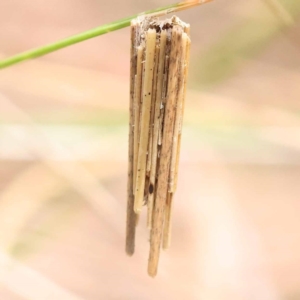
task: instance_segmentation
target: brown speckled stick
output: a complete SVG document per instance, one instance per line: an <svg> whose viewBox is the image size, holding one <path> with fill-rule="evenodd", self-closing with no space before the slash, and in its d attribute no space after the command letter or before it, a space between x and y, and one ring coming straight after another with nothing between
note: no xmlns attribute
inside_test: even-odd
<svg viewBox="0 0 300 300"><path fill-rule="evenodd" d="M156 179L157 163L157 152L159 129L160 119L162 116L160 113L161 108L162 96L162 89L164 76L165 58L165 50L167 34L166 30L162 30L160 37L160 47L159 58L157 62L158 67L157 78L157 83L156 96L154 110L154 114L153 135L151 164L150 177L150 184L148 201L148 205L147 226L150 230L152 226L152 216L154 201L154 197L156 185L155 183Z"/></svg>
<svg viewBox="0 0 300 300"><path fill-rule="evenodd" d="M185 62L184 77L184 89L183 96L182 113L180 122L180 126L178 140L178 145L176 163L175 175L174 192L175 192L177 188L178 176L179 162L181 145L182 129L183 120L185 105L186 97L187 83L189 66L190 56L190 48L191 44L190 35L190 26L188 23L184 30L188 37L187 41L186 50Z"/></svg>
<svg viewBox="0 0 300 300"><path fill-rule="evenodd" d="M169 248L171 241L171 230L172 222L171 224L172 216L173 197L174 194L172 193L168 193L167 195L165 211L165 216L163 228L163 239L162 248L165 250Z"/></svg>
<svg viewBox="0 0 300 300"><path fill-rule="evenodd" d="M172 29L171 48L169 67L168 88L166 106L165 110L164 125L162 141L162 146L160 156L160 164L158 172L157 194L156 195L153 219L153 223L150 238L150 252L148 264L148 274L153 277L156 276L158 266L162 237L163 225L165 209L169 178L170 163L172 147L174 124L176 103L176 99L178 96L178 75L180 58L181 42L183 30L181 26L175 24Z"/></svg>
<svg viewBox="0 0 300 300"><path fill-rule="evenodd" d="M186 62L185 61L186 53L186 49L188 37L184 32L182 38L181 49L180 66L178 76L178 87L179 85L178 97L176 103L176 112L174 129L173 138L172 152L170 169L169 190L170 194L174 192L175 175L176 164L177 160L177 152L179 145L178 141L178 137L180 129L180 123L182 119L183 106L184 88L184 71Z"/></svg>
<svg viewBox="0 0 300 300"><path fill-rule="evenodd" d="M131 32L130 71L130 107L129 130L129 141L128 164L128 172L127 195L127 210L126 233L126 252L129 256L133 255L135 246L135 235L136 215L134 212L134 206L133 183L133 167L134 145L134 88L136 69L136 53L135 49L136 39L136 20L133 20L131 24Z"/></svg>
<svg viewBox="0 0 300 300"><path fill-rule="evenodd" d="M175 190L175 183L177 183L176 175L178 177L178 168L180 148L181 126L183 110L183 106L185 93L186 71L185 73L186 65L186 58L187 45L189 43L189 39L186 33L183 33L182 38L180 65L179 69L178 80L178 97L176 103L176 114L174 127L172 151L170 167L168 196L166 204L165 213L164 225L163 240L163 249L165 250L169 248L171 243L171 234L173 197Z"/></svg>
<svg viewBox="0 0 300 300"><path fill-rule="evenodd" d="M157 83L158 85L157 79L157 75L159 60L159 55L160 49L159 44L156 44L155 53L154 69L153 78L152 93L150 118L149 139L148 151L147 164L147 175L150 177L151 166L152 162L152 153L153 135L154 121L155 107L156 99ZM156 43L158 43L159 38L158 34L157 36Z"/></svg>
<svg viewBox="0 0 300 300"><path fill-rule="evenodd" d="M143 205L144 195L144 191L146 178L147 158L148 145L149 139L149 129L150 125L152 93L153 82L153 78L155 59L156 33L155 29L148 29L146 33L146 52L144 68L144 81L142 94L143 104L142 102L140 124L141 124L139 144L138 159L136 175L137 173L136 181L135 190L134 211L139 214Z"/></svg>
<svg viewBox="0 0 300 300"><path fill-rule="evenodd" d="M137 49L137 69L135 77L134 96L134 148L133 181L133 192L135 192L135 189L136 173L138 156L139 140L140 115L141 111L140 106L141 108L141 98L142 84L143 66L142 61L144 48L142 46L138 46Z"/></svg>

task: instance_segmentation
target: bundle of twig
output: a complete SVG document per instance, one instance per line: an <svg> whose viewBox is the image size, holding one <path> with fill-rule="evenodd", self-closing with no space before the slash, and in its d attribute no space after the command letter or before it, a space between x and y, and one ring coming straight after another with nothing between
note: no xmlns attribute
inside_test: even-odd
<svg viewBox="0 0 300 300"><path fill-rule="evenodd" d="M161 244L165 250L169 247L171 235L171 219L173 196L177 186L178 166L180 152L181 132L189 57L190 41L189 34L190 26L176 17L163 21L153 18L144 17L133 20L131 24L131 66L130 89L130 118L129 151L128 194L126 252L131 256L134 252L135 228L142 206L146 204L148 208L147 225L150 230L150 252L148 270L150 276L156 276Z"/></svg>

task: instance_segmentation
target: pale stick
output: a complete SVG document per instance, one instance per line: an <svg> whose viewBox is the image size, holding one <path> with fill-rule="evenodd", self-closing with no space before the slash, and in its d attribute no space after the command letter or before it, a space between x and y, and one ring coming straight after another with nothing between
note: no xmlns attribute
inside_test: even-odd
<svg viewBox="0 0 300 300"><path fill-rule="evenodd" d="M160 111L162 99L162 89L164 77L165 50L167 34L166 30L162 30L160 38L160 48L158 65L157 80L157 85L155 106L154 119L153 133L152 154L152 158L150 176L150 182L148 202L147 228L151 229L152 225L152 215L154 200L156 175L157 163L157 153L158 139L160 119Z"/></svg>
<svg viewBox="0 0 300 300"><path fill-rule="evenodd" d="M173 198L174 194L172 193L168 193L167 196L165 214L163 236L163 242L162 247L165 251L166 250L170 247L171 241L171 233L172 221L171 223L172 218Z"/></svg>
<svg viewBox="0 0 300 300"><path fill-rule="evenodd" d="M168 79L169 65L170 46L171 44L171 30L170 28L167 32L166 48L165 50L166 54L165 59L165 65L163 78L162 95L162 99L160 115L159 129L158 144L159 145L161 146L162 140L163 124L165 107L167 88Z"/></svg>
<svg viewBox="0 0 300 300"><path fill-rule="evenodd" d="M150 251L148 265L148 274L153 277L156 276L159 259L162 236L164 213L165 208L169 177L169 172L171 155L174 125L175 111L177 92L177 77L179 65L179 60L181 44L181 39L183 30L180 26L174 25L172 32L171 45L170 62L169 66L168 87L166 106L165 110L164 125L162 145L160 157L160 165L158 175L157 192L155 202L155 212L153 216L153 223L150 236Z"/></svg>
<svg viewBox="0 0 300 300"><path fill-rule="evenodd" d="M162 129L163 131L162 127L164 114L164 108L161 108L160 111L159 125L158 136L158 145L161 146L162 142Z"/></svg>
<svg viewBox="0 0 300 300"><path fill-rule="evenodd" d="M175 172L177 160L178 148L181 146L178 142L179 133L180 129L180 123L182 118L184 90L184 83L186 50L187 42L188 38L185 32L182 36L181 47L181 54L179 71L178 76L178 95L176 109L176 114L174 127L173 138L172 152L170 169L169 182L169 189L167 197L165 212L164 226L163 239L163 249L165 250L169 248L171 243L171 227L172 215L173 199L174 191L173 189Z"/></svg>
<svg viewBox="0 0 300 300"><path fill-rule="evenodd" d="M139 128L139 118L140 106L139 99L137 99L138 95L138 86L137 88L138 82L137 78L138 70L136 76L135 74L134 93L134 146L133 165L133 195L135 192L136 170L137 166L137 162L138 142L138 138L139 130L136 128ZM139 222L139 214L136 214L136 221L135 225L137 228L137 226ZM140 63L138 62L139 58L137 58L137 70Z"/></svg>
<svg viewBox="0 0 300 300"><path fill-rule="evenodd" d="M134 113L133 109L134 101L134 82L136 70L136 56L135 52L136 36L136 22L134 19L131 24L131 47L130 56L131 54L130 63L130 107L129 130L129 140L128 163L128 172L127 195L127 209L126 232L126 253L131 256L134 252L135 244L135 235L136 215L134 212L133 178L133 156L134 148L133 150L134 142Z"/></svg>
<svg viewBox="0 0 300 300"><path fill-rule="evenodd" d="M177 188L178 176L179 162L181 145L182 129L183 117L184 113L186 96L187 84L188 72L189 68L190 54L190 48L191 42L190 38L187 39L186 54L185 62L184 87L183 102L182 115L180 125L179 135L178 139L177 158L175 172L175 177L174 190L175 192ZM186 34L190 37L190 26L188 25L185 29Z"/></svg>
<svg viewBox="0 0 300 300"><path fill-rule="evenodd" d="M151 106L152 90L153 70L154 66L154 61L156 38L156 31L153 29L148 29L146 36L146 55L144 71L145 76L144 79L144 85L142 93L142 97L143 101L142 106L140 138L138 157L137 171L136 184L134 205L134 209L135 213L140 213L143 203L145 182L147 150L149 137L150 110Z"/></svg>
<svg viewBox="0 0 300 300"><path fill-rule="evenodd" d="M159 60L159 52L160 50L158 40L159 42L160 34L157 34L155 53L155 63L153 79L152 95L150 122L149 135L147 162L146 178L145 193L144 199L146 204L150 203L149 202L149 199L153 191L150 181L150 176L152 161L153 136L154 125L155 105L156 100L157 82L157 75ZM148 223L149 209L150 205L147 205L147 225Z"/></svg>
<svg viewBox="0 0 300 300"><path fill-rule="evenodd" d="M137 70L135 78L134 97L134 156L133 177L133 192L135 192L136 175L137 167L138 153L139 141L139 137L140 115L141 97L142 77L142 73L143 69L142 64L143 48L144 47L141 46L137 47Z"/></svg>
<svg viewBox="0 0 300 300"><path fill-rule="evenodd" d="M150 137L148 149L147 166L147 173L150 177L151 164L152 162L152 153L153 133L153 125L154 121L155 105L156 100L157 82L157 75L159 59L159 47L160 46L156 45L155 54L155 64L153 78L152 98L151 106L150 127L149 133Z"/></svg>
<svg viewBox="0 0 300 300"><path fill-rule="evenodd" d="M176 107L176 113L174 130L173 137L172 153L171 160L170 170L169 189L169 193L173 193L174 191L175 172L177 159L177 150L179 146L178 142L178 138L180 126L180 123L182 118L184 90L184 75L186 51L187 40L188 38L185 32L182 36L182 42L181 46L182 48L179 73L178 76L178 81L179 89L177 102Z"/></svg>

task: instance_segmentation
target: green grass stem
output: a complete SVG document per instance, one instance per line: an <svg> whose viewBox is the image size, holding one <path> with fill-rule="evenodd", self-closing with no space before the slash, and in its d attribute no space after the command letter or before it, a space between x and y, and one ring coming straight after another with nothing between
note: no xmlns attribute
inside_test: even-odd
<svg viewBox="0 0 300 300"><path fill-rule="evenodd" d="M37 48L12 56L0 61L0 69L5 68L23 61L39 57L58 50L72 45L107 33L121 29L130 26L131 20L140 16L160 16L186 9L209 2L210 0L194 0L192 1L185 1L163 7L148 11L129 17L107 24L101 26L75 35L50 44Z"/></svg>

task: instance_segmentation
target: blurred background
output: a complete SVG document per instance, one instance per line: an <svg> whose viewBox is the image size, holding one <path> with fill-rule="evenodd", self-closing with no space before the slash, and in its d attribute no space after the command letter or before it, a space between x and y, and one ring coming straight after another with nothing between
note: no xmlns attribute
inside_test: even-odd
<svg viewBox="0 0 300 300"><path fill-rule="evenodd" d="M136 251L134 257L127 257L124 250L125 237L129 91L129 27L70 47L44 57L5 69L0 74L0 300L134 299L269 300L300 300L300 72L300 2L293 0L274 0L232 1L218 0L204 6L178 13L178 17L191 24L192 42L190 71L184 123L178 190L175 197L172 247L161 255L158 275L154 280L147 275L148 236L144 215L137 230ZM169 0L159 1L43 0L1 0L0 5L0 57L3 58L136 13L173 3Z"/></svg>

